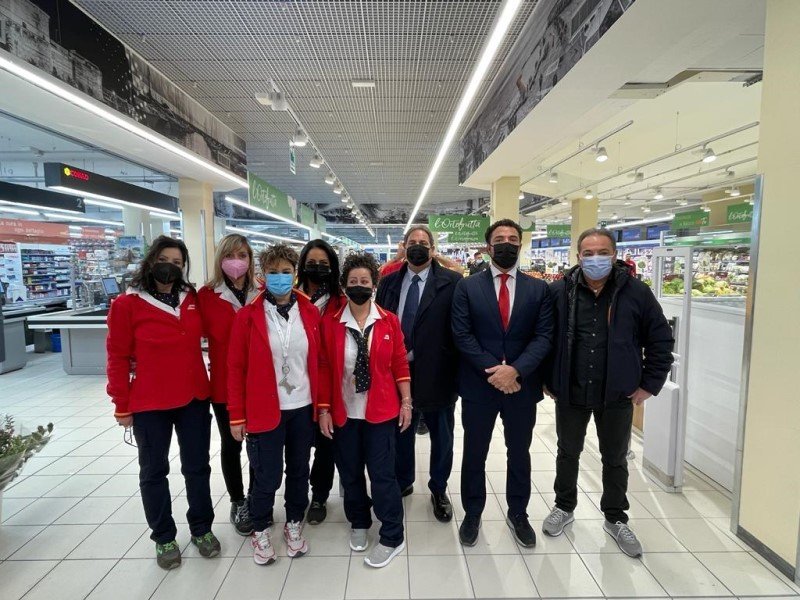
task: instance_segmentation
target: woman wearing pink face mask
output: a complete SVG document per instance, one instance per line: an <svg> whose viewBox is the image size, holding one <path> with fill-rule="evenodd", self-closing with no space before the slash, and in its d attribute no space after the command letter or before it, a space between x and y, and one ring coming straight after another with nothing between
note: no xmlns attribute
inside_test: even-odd
<svg viewBox="0 0 800 600"><path fill-rule="evenodd" d="M241 459L242 442L238 442L231 436L227 403L227 358L230 334L235 316L238 310L249 303L257 294L253 263L253 252L246 238L237 234L230 234L221 239L216 250L213 278L197 293L205 334L209 343L210 373L213 407L221 438L221 463L223 475L231 502L230 520L239 534L245 536L252 533L252 524L249 514L248 503L244 493ZM253 480L251 468L250 485Z"/></svg>

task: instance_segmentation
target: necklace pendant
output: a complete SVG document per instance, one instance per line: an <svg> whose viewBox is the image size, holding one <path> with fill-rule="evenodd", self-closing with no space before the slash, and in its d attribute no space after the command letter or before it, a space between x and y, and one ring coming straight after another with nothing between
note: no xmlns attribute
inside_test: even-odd
<svg viewBox="0 0 800 600"><path fill-rule="evenodd" d="M286 392L287 394L291 394L296 388L296 386L292 385L285 376L278 385L283 388Z"/></svg>

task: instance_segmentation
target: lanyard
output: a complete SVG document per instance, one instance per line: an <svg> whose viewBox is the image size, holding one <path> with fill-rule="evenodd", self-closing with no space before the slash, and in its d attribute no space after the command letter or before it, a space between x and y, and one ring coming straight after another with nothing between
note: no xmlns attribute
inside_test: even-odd
<svg viewBox="0 0 800 600"><path fill-rule="evenodd" d="M291 340L291 332L295 321L299 312L291 312L288 322L279 315L275 306L270 304L267 308L270 322L275 325L281 344L283 364L285 365L287 361L289 347ZM285 322L285 326L281 323L281 319Z"/></svg>

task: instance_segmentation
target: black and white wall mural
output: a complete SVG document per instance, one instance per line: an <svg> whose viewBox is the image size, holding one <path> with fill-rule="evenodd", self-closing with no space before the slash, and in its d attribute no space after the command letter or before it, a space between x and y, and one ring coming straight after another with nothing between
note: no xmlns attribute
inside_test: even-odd
<svg viewBox="0 0 800 600"><path fill-rule="evenodd" d="M461 139L461 159L459 165L459 182L464 182L566 74L631 6L635 0L540 0L493 83L479 114Z"/></svg>
<svg viewBox="0 0 800 600"><path fill-rule="evenodd" d="M140 57L67 0L0 0L0 52L8 52L157 132L238 175L246 177L246 150L244 141L208 111Z"/></svg>

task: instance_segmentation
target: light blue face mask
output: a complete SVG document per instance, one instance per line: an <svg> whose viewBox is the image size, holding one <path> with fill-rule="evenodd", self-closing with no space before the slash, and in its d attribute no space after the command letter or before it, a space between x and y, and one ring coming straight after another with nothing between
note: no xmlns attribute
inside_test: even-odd
<svg viewBox="0 0 800 600"><path fill-rule="evenodd" d="M294 280L294 275L287 273L271 273L266 275L266 289L274 296L279 297L284 296L290 292L293 286Z"/></svg>
<svg viewBox="0 0 800 600"><path fill-rule="evenodd" d="M581 257L581 267L585 277L594 281L598 281L603 279L609 275L613 266L613 256L608 256L597 255L593 256Z"/></svg>

